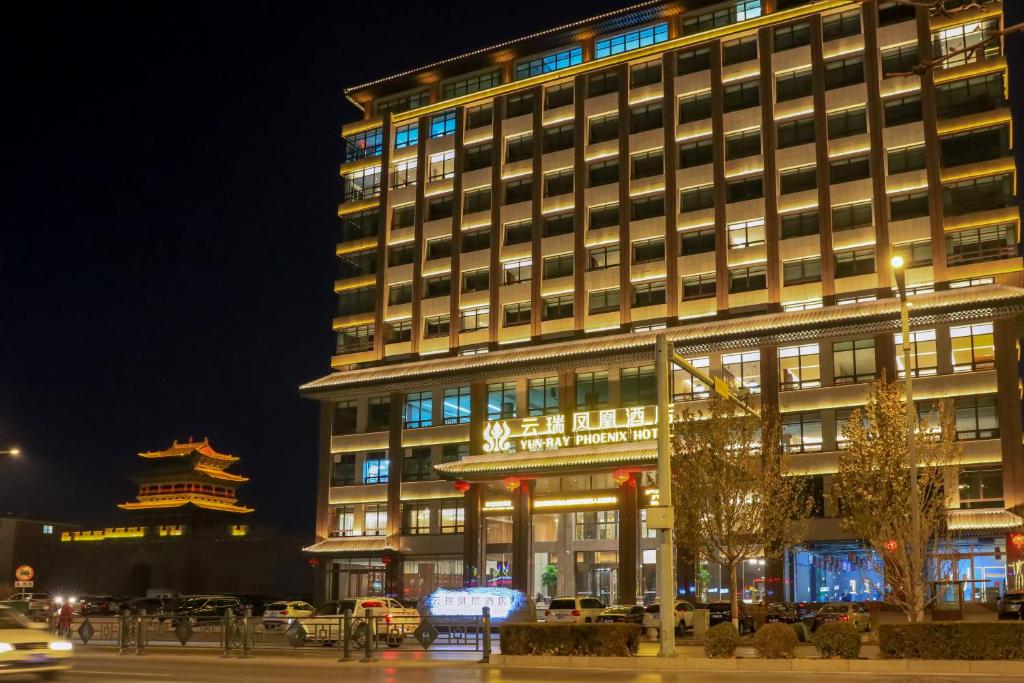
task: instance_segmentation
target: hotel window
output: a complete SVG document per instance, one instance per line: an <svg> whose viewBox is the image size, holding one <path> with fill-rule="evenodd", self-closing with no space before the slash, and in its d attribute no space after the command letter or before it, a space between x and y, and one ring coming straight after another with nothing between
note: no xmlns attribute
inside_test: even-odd
<svg viewBox="0 0 1024 683"><path fill-rule="evenodd" d="M837 342L833 343L833 354L834 384L840 384L857 383L870 381L874 379L876 371L876 364L874 339L865 339Z"/></svg>
<svg viewBox="0 0 1024 683"><path fill-rule="evenodd" d="M837 184L865 179L870 176L870 167L868 155L859 155L830 161L830 180L831 184Z"/></svg>
<svg viewBox="0 0 1024 683"><path fill-rule="evenodd" d="M406 394L404 417L404 428L409 429L428 427L432 426L432 393L427 391Z"/></svg>
<svg viewBox="0 0 1024 683"><path fill-rule="evenodd" d="M333 536L355 536L354 525L354 506L349 505L347 506L336 506L332 508L334 519L334 523L332 533Z"/></svg>
<svg viewBox="0 0 1024 683"><path fill-rule="evenodd" d="M907 267L920 267L927 266L932 264L932 254L933 246L931 240L918 240L920 241L901 243L893 245L893 252L903 257Z"/></svg>
<svg viewBox="0 0 1024 683"><path fill-rule="evenodd" d="M575 212L571 210L555 214L546 215L542 217L542 237L545 238L574 233L575 229Z"/></svg>
<svg viewBox="0 0 1024 683"><path fill-rule="evenodd" d="M711 90L685 95L679 98L679 123L682 124L708 119L711 115Z"/></svg>
<svg viewBox="0 0 1024 683"><path fill-rule="evenodd" d="M468 457L470 453L470 445L467 443L450 443L442 445L441 463L456 462Z"/></svg>
<svg viewBox="0 0 1024 683"><path fill-rule="evenodd" d="M561 125L549 127L543 130L543 153L549 153L569 149L574 146L574 124L570 123Z"/></svg>
<svg viewBox="0 0 1024 683"><path fill-rule="evenodd" d="M780 390L788 390L821 387L819 351L819 345L815 343L797 346L780 348L778 351L779 357Z"/></svg>
<svg viewBox="0 0 1024 683"><path fill-rule="evenodd" d="M380 231L380 208L374 208L347 215L340 221L340 231L338 237L338 242L346 242L359 240L368 237L378 236Z"/></svg>
<svg viewBox="0 0 1024 683"><path fill-rule="evenodd" d="M777 127L777 145L779 149L787 148L804 144L808 144L815 141L815 122L813 117L807 117L779 123Z"/></svg>
<svg viewBox="0 0 1024 683"><path fill-rule="evenodd" d="M783 262L783 283L787 286L802 284L812 283L821 281L821 260L820 256L793 260Z"/></svg>
<svg viewBox="0 0 1024 683"><path fill-rule="evenodd" d="M955 216L980 211L1007 208L1016 204L1014 185L1012 172L998 175L971 179L943 186L943 208L945 216Z"/></svg>
<svg viewBox="0 0 1024 683"><path fill-rule="evenodd" d="M926 164L925 149L924 145L915 145L887 151L888 168L888 174L892 175L896 174L924 169Z"/></svg>
<svg viewBox="0 0 1024 683"><path fill-rule="evenodd" d="M486 143L464 148L463 171L468 172L490 167L492 163L492 147L491 143Z"/></svg>
<svg viewBox="0 0 1024 683"><path fill-rule="evenodd" d="M388 112L398 113L418 108L427 104L429 100L428 93L424 90L417 92L392 98L387 100L379 100L374 102L374 112L378 115L382 115Z"/></svg>
<svg viewBox="0 0 1024 683"><path fill-rule="evenodd" d="M490 186L471 190L467 190L464 194L463 213L470 214L478 212L487 211L491 210L491 198L492 194Z"/></svg>
<svg viewBox="0 0 1024 683"><path fill-rule="evenodd" d="M377 272L377 248L346 253L338 257L338 278L341 279L371 275Z"/></svg>
<svg viewBox="0 0 1024 683"><path fill-rule="evenodd" d="M614 540L618 538L618 518L619 514L617 510L604 511L582 512L575 513L575 540Z"/></svg>
<svg viewBox="0 0 1024 683"><path fill-rule="evenodd" d="M709 397L709 386L688 371L673 365L672 376L672 401L689 401L705 399ZM686 359L692 366L707 375L710 365L710 361L708 357Z"/></svg>
<svg viewBox="0 0 1024 683"><path fill-rule="evenodd" d="M530 159L533 155L533 135L529 133L512 137L506 139L506 163L513 163Z"/></svg>
<svg viewBox="0 0 1024 683"><path fill-rule="evenodd" d="M453 150L433 155L431 155L429 166L429 180L433 181L453 178L455 173L455 153Z"/></svg>
<svg viewBox="0 0 1024 683"><path fill-rule="evenodd" d="M763 179L759 176L728 180L726 183L726 202L731 203L763 198Z"/></svg>
<svg viewBox="0 0 1024 683"><path fill-rule="evenodd" d="M883 101L885 123L886 127L896 126L923 120L922 100L919 94L890 99Z"/></svg>
<svg viewBox="0 0 1024 683"><path fill-rule="evenodd" d="M508 246L530 242L532 239L532 222L528 220L515 222L505 224L504 244Z"/></svg>
<svg viewBox="0 0 1024 683"><path fill-rule="evenodd" d="M932 57L937 58L952 55L940 64L944 68L955 67L1001 54L1001 41L995 36L999 30L999 19L986 20L988 21L973 22L940 30L932 33ZM972 47L976 49L965 52Z"/></svg>
<svg viewBox="0 0 1024 683"><path fill-rule="evenodd" d="M429 221L451 218L453 213L453 198L451 194L441 196L428 198L426 219Z"/></svg>
<svg viewBox="0 0 1024 683"><path fill-rule="evenodd" d="M820 223L818 210L813 210L789 213L780 215L781 225L781 239L787 239L820 234Z"/></svg>
<svg viewBox="0 0 1024 683"><path fill-rule="evenodd" d="M573 172L571 168L544 174L544 197L557 197L561 195L572 193L573 181Z"/></svg>
<svg viewBox="0 0 1024 683"><path fill-rule="evenodd" d="M504 187L504 204L508 205L523 202L531 201L533 192L533 181L532 176L527 176L522 178L506 181Z"/></svg>
<svg viewBox="0 0 1024 683"><path fill-rule="evenodd" d="M916 377L937 374L937 361L936 330L920 330L910 332L910 355L912 374ZM902 379L906 377L903 348L903 334L897 332L894 336L897 373L898 378Z"/></svg>
<svg viewBox="0 0 1024 683"><path fill-rule="evenodd" d="M679 232L680 246L680 255L685 256L713 252L716 247L716 231L714 227L706 227Z"/></svg>
<svg viewBox="0 0 1024 683"><path fill-rule="evenodd" d="M390 398L386 396L382 397L371 397L369 400L368 409L367 432L381 431L389 428L391 411Z"/></svg>
<svg viewBox="0 0 1024 683"><path fill-rule="evenodd" d="M345 144L345 162L351 162L361 159L381 156L383 149L382 128L379 127L344 136L343 140Z"/></svg>
<svg viewBox="0 0 1024 683"><path fill-rule="evenodd" d="M810 96L813 89L812 69L808 67L776 75L776 102L783 102Z"/></svg>
<svg viewBox="0 0 1024 683"><path fill-rule="evenodd" d="M417 159L410 159L392 165L391 171L392 185L392 189L399 189L416 184L417 180Z"/></svg>
<svg viewBox="0 0 1024 683"><path fill-rule="evenodd" d="M832 207L832 222L834 231L841 231L871 225L873 220L871 201Z"/></svg>
<svg viewBox="0 0 1024 683"><path fill-rule="evenodd" d="M412 123L395 127L395 149L401 149L418 144L418 131L419 133L418 123Z"/></svg>
<svg viewBox="0 0 1024 683"><path fill-rule="evenodd" d="M701 48L681 51L677 53L677 75L684 75L701 72L710 69L711 62L710 55L710 47Z"/></svg>
<svg viewBox="0 0 1024 683"><path fill-rule="evenodd" d="M929 194L927 190L923 190L889 197L890 218L894 221L907 220L929 216Z"/></svg>
<svg viewBox="0 0 1024 683"><path fill-rule="evenodd" d="M1000 434L996 395L991 395L964 396L955 398L954 403L956 438L960 441L998 438Z"/></svg>
<svg viewBox="0 0 1024 683"><path fill-rule="evenodd" d="M752 393L760 393L761 380L760 351L754 351L723 355L722 360L725 378L730 378L735 386L746 388Z"/></svg>
<svg viewBox="0 0 1024 683"><path fill-rule="evenodd" d="M753 156L761 154L761 136L759 128L728 134L725 139L726 149L726 157L731 160Z"/></svg>
<svg viewBox="0 0 1024 683"><path fill-rule="evenodd" d="M768 285L768 273L767 268L763 265L745 265L737 268L729 268L729 294L738 294L742 292L754 292L765 289Z"/></svg>
<svg viewBox="0 0 1024 683"><path fill-rule="evenodd" d="M427 243L426 258L428 261L450 257L452 252L452 241L449 236L444 238L429 240Z"/></svg>
<svg viewBox="0 0 1024 683"><path fill-rule="evenodd" d="M663 237L635 241L631 243L632 259L632 264L638 264L647 263L664 260L665 254L665 241Z"/></svg>
<svg viewBox="0 0 1024 683"><path fill-rule="evenodd" d="M846 433L847 431L855 409L847 408L836 409L835 416L836 446L838 450L847 450L850 446L850 442ZM859 410L859 414L861 423L866 430L869 426L869 421L863 410Z"/></svg>
<svg viewBox="0 0 1024 683"><path fill-rule="evenodd" d="M574 313L573 306L574 302L574 298L573 294L564 294L551 297L545 297L542 301L542 320L557 320L561 319L572 318Z"/></svg>
<svg viewBox="0 0 1024 683"><path fill-rule="evenodd" d="M372 286L367 286L343 291L338 294L338 315L343 316L373 312L376 307L376 288Z"/></svg>
<svg viewBox="0 0 1024 683"><path fill-rule="evenodd" d="M911 21L915 19L916 13L914 6L895 1L879 2L878 13L879 26L886 26L906 21Z"/></svg>
<svg viewBox="0 0 1024 683"><path fill-rule="evenodd" d="M756 78L741 83L726 85L723 90L723 109L727 113L760 105L759 88L759 82Z"/></svg>
<svg viewBox="0 0 1024 683"><path fill-rule="evenodd" d="M532 92L517 93L519 94L509 95L506 99L506 104L505 119L512 118L533 113L534 107L534 97Z"/></svg>
<svg viewBox="0 0 1024 683"><path fill-rule="evenodd" d="M335 454L333 459L330 486L340 486L351 485L356 482L356 477L355 468L356 457L354 453L349 453L345 454Z"/></svg>
<svg viewBox="0 0 1024 683"><path fill-rule="evenodd" d="M593 315L603 313L618 311L620 307L620 290L617 288L589 292L589 313Z"/></svg>
<svg viewBox="0 0 1024 683"><path fill-rule="evenodd" d="M682 280L682 300L687 301L715 297L717 290L716 273L705 273L697 275L684 277Z"/></svg>
<svg viewBox="0 0 1024 683"><path fill-rule="evenodd" d="M875 273L875 251L872 247L839 252L834 254L835 278L840 278Z"/></svg>
<svg viewBox="0 0 1024 683"><path fill-rule="evenodd" d="M1004 78L1002 73L995 73L935 85L936 97L936 107L938 118L942 119L987 111L1007 106L1005 95Z"/></svg>
<svg viewBox="0 0 1024 683"><path fill-rule="evenodd" d="M490 420L515 418L517 411L516 382L500 382L488 384L488 413L486 417Z"/></svg>
<svg viewBox="0 0 1024 683"><path fill-rule="evenodd" d="M823 20L823 41L829 41L860 34L861 30L861 14L859 9L855 10L827 16Z"/></svg>
<svg viewBox="0 0 1024 683"><path fill-rule="evenodd" d="M387 338L387 343L406 343L411 341L412 337L412 320L402 320L400 321L393 321L386 324Z"/></svg>
<svg viewBox="0 0 1024 683"><path fill-rule="evenodd" d="M712 163L713 159L713 143L710 137L702 140L680 143L678 147L679 168L692 168Z"/></svg>
<svg viewBox="0 0 1024 683"><path fill-rule="evenodd" d="M662 149L658 149L631 155L630 159L631 165L631 179L635 180L660 175L664 172L664 155Z"/></svg>
<svg viewBox="0 0 1024 683"><path fill-rule="evenodd" d="M608 407L609 403L609 383L607 370L594 372L576 373L576 404L577 408L588 410L595 410Z"/></svg>
<svg viewBox="0 0 1024 683"><path fill-rule="evenodd" d="M637 308L655 305L661 305L666 303L666 284L664 280L660 281L647 282L633 285L632 300L632 307Z"/></svg>
<svg viewBox="0 0 1024 683"><path fill-rule="evenodd" d="M559 413L559 382L557 376L534 378L528 380L527 390L528 402L528 412L530 416L538 416Z"/></svg>
<svg viewBox="0 0 1024 683"><path fill-rule="evenodd" d="M445 425L460 424L468 424L470 420L470 413L471 409L470 400L470 386L463 386L461 387L454 387L445 389L443 396L443 421Z"/></svg>
<svg viewBox="0 0 1024 683"><path fill-rule="evenodd" d="M715 193L713 184L680 190L680 207L682 212L703 210L713 208L715 204Z"/></svg>
<svg viewBox="0 0 1024 683"><path fill-rule="evenodd" d="M577 45L541 56L521 61L516 64L515 71L515 79L518 80L567 68L583 62L583 54L582 47Z"/></svg>
<svg viewBox="0 0 1024 683"><path fill-rule="evenodd" d="M627 407L652 405L656 403L655 369L653 365L647 365L634 368L622 368L620 376L621 400L622 405Z"/></svg>
<svg viewBox="0 0 1024 683"><path fill-rule="evenodd" d="M1004 501L1002 467L998 465L967 467L960 472L958 491L959 495L960 508L965 509L992 508L1004 508Z"/></svg>
<svg viewBox="0 0 1024 683"><path fill-rule="evenodd" d="M574 254L570 253L543 258L543 278L548 279L571 276L573 273Z"/></svg>
<svg viewBox="0 0 1024 683"><path fill-rule="evenodd" d="M815 165L788 169L780 171L780 194L787 194L811 190L817 188L818 172L818 167Z"/></svg>
<svg viewBox="0 0 1024 683"><path fill-rule="evenodd" d="M443 501L440 506L440 533L447 534L463 533L464 529L464 506L456 501Z"/></svg>
<svg viewBox="0 0 1024 683"><path fill-rule="evenodd" d="M571 105L574 101L574 82L570 82L552 86L545 89L545 100L544 109L548 110Z"/></svg>
<svg viewBox="0 0 1024 683"><path fill-rule="evenodd" d="M512 327L531 323L531 306L530 302L519 302L521 303L506 304L503 309L503 322L505 327Z"/></svg>
<svg viewBox="0 0 1024 683"><path fill-rule="evenodd" d="M884 77L911 75L915 67L919 66L921 60L916 42L888 48L881 52L882 71Z"/></svg>
<svg viewBox="0 0 1024 683"><path fill-rule="evenodd" d="M363 472L363 484L377 484L388 483L389 479L389 461L385 452L378 451L368 453L364 459Z"/></svg>
<svg viewBox="0 0 1024 683"><path fill-rule="evenodd" d="M662 82L662 63L660 58L644 63L631 66L630 71L630 88L636 88L655 84Z"/></svg>
<svg viewBox="0 0 1024 683"><path fill-rule="evenodd" d="M682 31L683 35L690 35L729 25L736 21L736 15L733 8L728 7L696 16L684 16Z"/></svg>
<svg viewBox="0 0 1024 683"><path fill-rule="evenodd" d="M380 196L381 186L381 168L376 167L354 171L342 175L344 201L356 201Z"/></svg>
<svg viewBox="0 0 1024 683"><path fill-rule="evenodd" d="M502 264L503 276L503 284L508 285L527 283L532 280L532 260L528 258L526 259L519 259L505 262Z"/></svg>
<svg viewBox="0 0 1024 683"><path fill-rule="evenodd" d="M736 40L732 40L722 43L722 64L729 66L754 59L757 59L757 35Z"/></svg>
<svg viewBox="0 0 1024 683"><path fill-rule="evenodd" d="M619 168L618 157L595 162L588 165L588 187L594 187L618 182L619 178Z"/></svg>
<svg viewBox="0 0 1024 683"><path fill-rule="evenodd" d="M589 118L589 143L593 144L617 139L618 135L618 117L617 113L613 113Z"/></svg>
<svg viewBox="0 0 1024 683"><path fill-rule="evenodd" d="M1010 153L1010 131L1008 123L944 135L940 137L940 158L942 167L946 168L1004 157Z"/></svg>
<svg viewBox="0 0 1024 683"><path fill-rule="evenodd" d="M613 55L619 54L667 41L669 37L668 22L642 28L595 41L595 59L599 59Z"/></svg>
<svg viewBox="0 0 1024 683"><path fill-rule="evenodd" d="M649 131L663 126L663 110L662 103L660 101L650 104L646 104L632 107L630 112L629 123L630 133L632 134Z"/></svg>
<svg viewBox="0 0 1024 683"><path fill-rule="evenodd" d="M410 449L405 456L402 480L407 482L416 481L426 481L434 478L433 475L431 461L431 447L419 447Z"/></svg>
<svg viewBox="0 0 1024 683"><path fill-rule="evenodd" d="M612 93L618 92L618 76L619 72L616 68L611 70L589 75L587 83L587 97L595 97Z"/></svg>
<svg viewBox="0 0 1024 683"><path fill-rule="evenodd" d="M454 134L456 127L456 115L454 110L449 110L433 115L430 120L429 134L430 138L438 138Z"/></svg>
<svg viewBox="0 0 1024 683"><path fill-rule="evenodd" d="M372 350L374 345L375 330L373 325L359 325L340 329L337 334L336 343L336 352L340 354L345 353L351 353Z"/></svg>
<svg viewBox="0 0 1024 683"><path fill-rule="evenodd" d="M765 226L764 219L757 219L748 221L729 224L727 228L728 240L729 248L742 248L763 245L765 242Z"/></svg>
<svg viewBox="0 0 1024 683"><path fill-rule="evenodd" d="M418 502L416 503L402 503L403 521L402 533L408 535L421 535L430 533L430 503Z"/></svg>
<svg viewBox="0 0 1024 683"><path fill-rule="evenodd" d="M820 411L807 411L809 412L791 413L782 416L781 432L783 449L788 453L795 453L818 452L822 450L822 420Z"/></svg>
<svg viewBox="0 0 1024 683"><path fill-rule="evenodd" d="M450 332L450 314L424 317L424 337L429 339L434 338L447 337Z"/></svg>
<svg viewBox="0 0 1024 683"><path fill-rule="evenodd" d="M404 242L401 244L394 244L388 248L388 265L392 267L397 266L404 266L413 262L416 257L416 245L411 242Z"/></svg>
<svg viewBox="0 0 1024 683"><path fill-rule="evenodd" d="M356 429L357 405L356 401L351 400L335 403L335 409L334 418L332 422L332 435L345 435L355 433Z"/></svg>
<svg viewBox="0 0 1024 683"><path fill-rule="evenodd" d="M827 90L844 87L864 82L864 64L861 56L828 61L825 65L825 84Z"/></svg>
<svg viewBox="0 0 1024 683"><path fill-rule="evenodd" d="M451 275L445 275L433 276L425 279L425 289L424 298L433 298L451 295Z"/></svg>
<svg viewBox="0 0 1024 683"><path fill-rule="evenodd" d="M775 52L780 52L810 44L811 39L810 24L807 22L800 22L777 28L774 31L774 36L773 47Z"/></svg>
<svg viewBox="0 0 1024 683"><path fill-rule="evenodd" d="M866 107L858 107L828 114L827 122L828 135L829 139L838 139L867 132Z"/></svg>
<svg viewBox="0 0 1024 683"><path fill-rule="evenodd" d="M618 243L616 243L594 247L588 249L588 271L602 270L608 268L618 266L620 262L620 252Z"/></svg>
<svg viewBox="0 0 1024 683"><path fill-rule="evenodd" d="M975 228L946 233L945 239L946 243L947 262L948 266L963 265L999 259L1014 258L1018 255L1017 236L1017 226L1014 222L999 225Z"/></svg>
<svg viewBox="0 0 1024 683"><path fill-rule="evenodd" d="M589 225L590 229L598 229L607 227L618 226L620 222L619 215L619 206L618 203L589 208Z"/></svg>
<svg viewBox="0 0 1024 683"><path fill-rule="evenodd" d="M475 75L448 82L442 84L442 99L444 100L465 95L495 87L501 84L501 70L497 70L489 72Z"/></svg>
<svg viewBox="0 0 1024 683"><path fill-rule="evenodd" d="M491 104L468 107L466 110L466 129L474 129L492 125L493 121L493 108Z"/></svg>
<svg viewBox="0 0 1024 683"><path fill-rule="evenodd" d="M367 503L365 507L363 531L365 536L382 536L386 534L387 530L387 503Z"/></svg>
<svg viewBox="0 0 1024 683"><path fill-rule="evenodd" d="M491 229L488 227L478 229L468 230L462 233L461 253L469 253L490 248Z"/></svg>
<svg viewBox="0 0 1024 683"><path fill-rule="evenodd" d="M978 370L985 370L994 368L994 339L992 322L950 328L953 372L966 372Z"/></svg>
<svg viewBox="0 0 1024 683"><path fill-rule="evenodd" d="M460 332L473 332L487 329L489 325L489 307L482 307L478 308L468 309L460 312Z"/></svg>
<svg viewBox="0 0 1024 683"><path fill-rule="evenodd" d="M483 268L464 272L462 275L462 293L486 291L489 289L489 269Z"/></svg>

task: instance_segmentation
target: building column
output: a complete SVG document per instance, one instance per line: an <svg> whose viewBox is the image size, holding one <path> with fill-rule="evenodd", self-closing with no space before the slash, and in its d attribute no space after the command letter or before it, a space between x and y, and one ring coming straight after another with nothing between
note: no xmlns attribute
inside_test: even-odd
<svg viewBox="0 0 1024 683"><path fill-rule="evenodd" d="M464 501L463 563L463 587L476 587L481 585L480 581L483 568L482 558L482 530L481 526L483 518L482 511L482 488L480 484L472 484L465 494Z"/></svg>
<svg viewBox="0 0 1024 683"><path fill-rule="evenodd" d="M997 379L998 411L1002 457L1002 472L1005 507L1012 508L1024 504L1024 451L1022 447L1022 414L1018 352L1019 340L1013 318L994 320L993 331L996 374Z"/></svg>
<svg viewBox="0 0 1024 683"><path fill-rule="evenodd" d="M400 537L402 525L401 490L405 457L402 441L402 433L404 409L404 393L396 392L390 395L390 416L388 451L387 518L386 538L390 547L397 549L400 544ZM401 596L403 591L402 580L403 573L401 556L396 553L391 556L391 562L386 566L385 591L388 595Z"/></svg>
<svg viewBox="0 0 1024 683"><path fill-rule="evenodd" d="M785 601L784 578L785 580L784 557L777 558L766 558L765 561L764 603L769 604L781 603Z"/></svg>
<svg viewBox="0 0 1024 683"><path fill-rule="evenodd" d="M530 588L530 568L532 560L532 497L534 481L528 480L521 480L516 490L512 492L512 549L511 588L529 594Z"/></svg>
<svg viewBox="0 0 1024 683"><path fill-rule="evenodd" d="M390 597L401 599L403 596L403 577L404 569L402 556L396 553L385 555L385 558L390 558L390 560L385 566L385 594Z"/></svg>
<svg viewBox="0 0 1024 683"><path fill-rule="evenodd" d="M619 495L618 562L618 603L624 605L633 605L637 603L638 551L639 522L638 493L636 474L630 474L629 478L619 485Z"/></svg>

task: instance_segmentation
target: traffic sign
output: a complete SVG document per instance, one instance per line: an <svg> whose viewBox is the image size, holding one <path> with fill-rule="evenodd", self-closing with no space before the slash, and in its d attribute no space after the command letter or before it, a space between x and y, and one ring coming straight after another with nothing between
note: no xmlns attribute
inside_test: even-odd
<svg viewBox="0 0 1024 683"><path fill-rule="evenodd" d="M17 581L33 581L35 574L34 569L28 565L21 565L16 568L15 573L15 577Z"/></svg>
<svg viewBox="0 0 1024 683"><path fill-rule="evenodd" d="M15 581L14 584L15 588L34 588L34 581Z"/></svg>

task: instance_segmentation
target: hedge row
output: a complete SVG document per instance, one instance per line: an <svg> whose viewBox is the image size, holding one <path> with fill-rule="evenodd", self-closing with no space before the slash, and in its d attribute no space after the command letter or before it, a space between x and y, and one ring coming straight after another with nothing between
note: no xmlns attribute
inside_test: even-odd
<svg viewBox="0 0 1024 683"><path fill-rule="evenodd" d="M635 656L639 648L641 627L635 624L594 623L587 624L509 623L500 625L501 654L514 655L608 656Z"/></svg>
<svg viewBox="0 0 1024 683"><path fill-rule="evenodd" d="M883 657L895 659L930 659L989 660L1024 659L1024 621L1012 622L949 622L890 625L882 625L879 629L879 646Z"/></svg>

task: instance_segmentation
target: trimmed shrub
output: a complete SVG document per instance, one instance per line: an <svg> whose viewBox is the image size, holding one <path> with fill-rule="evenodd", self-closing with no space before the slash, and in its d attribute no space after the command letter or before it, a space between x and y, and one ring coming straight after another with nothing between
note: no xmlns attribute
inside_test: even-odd
<svg viewBox="0 0 1024 683"><path fill-rule="evenodd" d="M706 656L710 658L732 658L739 641L739 634L735 626L730 621L712 626L706 633L704 647Z"/></svg>
<svg viewBox="0 0 1024 683"><path fill-rule="evenodd" d="M879 629L879 645L883 658L900 659L934 659L987 660L1024 659L1024 621L1011 622L949 622L890 625L882 625Z"/></svg>
<svg viewBox="0 0 1024 683"><path fill-rule="evenodd" d="M854 624L842 622L833 622L823 624L816 630L813 636L813 642L819 654L825 658L855 659L859 657L862 643L861 635Z"/></svg>
<svg viewBox="0 0 1024 683"><path fill-rule="evenodd" d="M627 657L636 655L639 647L641 626L634 624L599 623L583 624L505 623L500 626L500 645L502 654L513 655L607 656Z"/></svg>
<svg viewBox="0 0 1024 683"><path fill-rule="evenodd" d="M756 631L754 638L755 651L760 657L768 659L792 659L795 655L795 649L800 641L796 633L790 624L776 623L766 623Z"/></svg>

